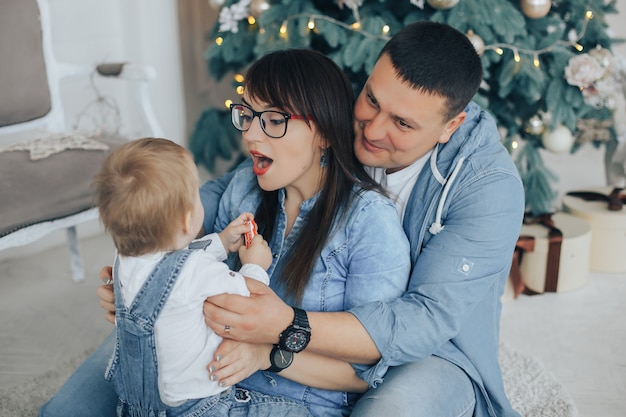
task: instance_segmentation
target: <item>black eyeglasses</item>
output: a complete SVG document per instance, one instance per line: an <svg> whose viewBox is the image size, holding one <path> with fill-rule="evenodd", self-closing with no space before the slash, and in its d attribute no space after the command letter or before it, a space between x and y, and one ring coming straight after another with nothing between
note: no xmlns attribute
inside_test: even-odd
<svg viewBox="0 0 626 417"><path fill-rule="evenodd" d="M303 119L313 120L310 116L295 115L277 111L264 111L258 112L244 104L230 104L232 123L235 128L243 132L248 131L254 118L258 116L262 130L265 134L272 138L282 138L286 133L288 120L293 119Z"/></svg>

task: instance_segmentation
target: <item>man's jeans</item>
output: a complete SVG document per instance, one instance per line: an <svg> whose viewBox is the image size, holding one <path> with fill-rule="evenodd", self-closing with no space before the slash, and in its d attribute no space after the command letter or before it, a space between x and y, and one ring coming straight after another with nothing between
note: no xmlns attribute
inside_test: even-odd
<svg viewBox="0 0 626 417"><path fill-rule="evenodd" d="M472 383L464 371L448 361L432 356L421 361L390 368L384 378L384 382L374 389L368 390L358 401L351 415L353 417L393 416L398 417L432 417L436 416L457 417L466 417L472 416L475 406L475 395Z"/></svg>

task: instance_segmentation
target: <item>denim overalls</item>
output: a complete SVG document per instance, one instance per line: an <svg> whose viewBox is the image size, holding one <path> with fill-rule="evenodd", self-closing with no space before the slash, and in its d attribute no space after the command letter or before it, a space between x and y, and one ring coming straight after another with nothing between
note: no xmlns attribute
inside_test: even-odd
<svg viewBox="0 0 626 417"><path fill-rule="evenodd" d="M281 397L272 397L238 388L229 388L218 395L186 401L180 405L173 407L164 404L160 399L158 383L158 366L154 330L154 325L169 296L179 274L186 260L195 248L193 242L188 249L169 253L162 258L151 273L131 304L130 308L125 308L119 280L115 279L116 329L117 340L114 352L105 375L112 384L119 397L117 408L117 417L150 417L253 416L257 417L284 416L309 416L308 410L304 407ZM118 260L116 259L113 277L117 276ZM202 249L208 243L198 241L203 245L196 248Z"/></svg>

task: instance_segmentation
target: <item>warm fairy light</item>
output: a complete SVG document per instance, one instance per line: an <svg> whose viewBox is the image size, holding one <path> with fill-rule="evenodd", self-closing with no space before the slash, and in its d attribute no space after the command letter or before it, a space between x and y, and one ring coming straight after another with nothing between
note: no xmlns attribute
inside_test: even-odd
<svg viewBox="0 0 626 417"><path fill-rule="evenodd" d="M383 34L388 34L390 30L390 29L389 25L384 25L382 29Z"/></svg>
<svg viewBox="0 0 626 417"><path fill-rule="evenodd" d="M593 12L591 10L587 10L585 15L586 19L592 19L593 17Z"/></svg>
<svg viewBox="0 0 626 417"><path fill-rule="evenodd" d="M519 145L517 141L512 141L511 145L512 149L517 149Z"/></svg>
<svg viewBox="0 0 626 417"><path fill-rule="evenodd" d="M521 59L519 53L517 49L514 49L514 61L518 63L519 63Z"/></svg>
<svg viewBox="0 0 626 417"><path fill-rule="evenodd" d="M284 21L281 26L279 31L280 35L281 38L286 39L288 35L287 28L287 21Z"/></svg>
<svg viewBox="0 0 626 417"><path fill-rule="evenodd" d="M533 63L535 67L539 68L540 64L539 57L535 54L534 56Z"/></svg>
<svg viewBox="0 0 626 417"><path fill-rule="evenodd" d="M256 21L255 17L250 15L251 16L248 16L247 20L249 24L249 25L253 25L257 22Z"/></svg>
<svg viewBox="0 0 626 417"><path fill-rule="evenodd" d="M235 77L233 77L236 82L241 83L244 81L244 76L242 74L238 73L233 76Z"/></svg>
<svg viewBox="0 0 626 417"><path fill-rule="evenodd" d="M223 42L223 38L221 37L217 37L215 40L215 43L219 46L220 44L221 46Z"/></svg>
<svg viewBox="0 0 626 417"><path fill-rule="evenodd" d="M495 51L498 55L503 55L504 51L502 48L496 48Z"/></svg>
<svg viewBox="0 0 626 417"><path fill-rule="evenodd" d="M315 27L315 23L313 18L310 18L308 22L307 26L309 30L313 30Z"/></svg>
<svg viewBox="0 0 626 417"><path fill-rule="evenodd" d="M224 104L227 109L229 109L231 104L233 103L232 100L228 99L226 100L225 100Z"/></svg>
<svg viewBox="0 0 626 417"><path fill-rule="evenodd" d="M243 95L244 91L244 87L242 86L238 86L236 89L237 94L242 95Z"/></svg>
<svg viewBox="0 0 626 417"><path fill-rule="evenodd" d="M351 25L352 29L357 30L361 28L360 22L355 22Z"/></svg>
<svg viewBox="0 0 626 417"><path fill-rule="evenodd" d="M580 52L583 51L584 47L580 44L576 43L574 46L575 49Z"/></svg>

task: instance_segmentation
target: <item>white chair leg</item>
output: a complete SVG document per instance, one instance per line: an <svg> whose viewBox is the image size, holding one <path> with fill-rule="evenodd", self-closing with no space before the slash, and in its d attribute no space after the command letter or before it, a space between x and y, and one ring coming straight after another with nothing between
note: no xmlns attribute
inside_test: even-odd
<svg viewBox="0 0 626 417"><path fill-rule="evenodd" d="M76 226L71 226L66 229L67 233L68 243L70 254L70 266L72 277L75 282L82 282L85 278L85 274L83 262L80 252Z"/></svg>

